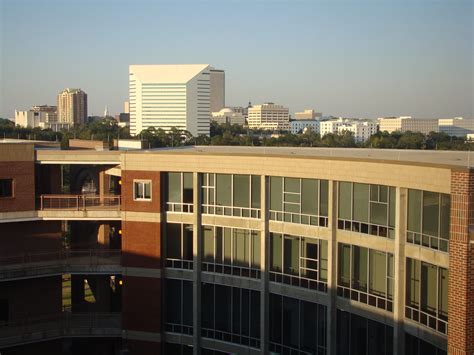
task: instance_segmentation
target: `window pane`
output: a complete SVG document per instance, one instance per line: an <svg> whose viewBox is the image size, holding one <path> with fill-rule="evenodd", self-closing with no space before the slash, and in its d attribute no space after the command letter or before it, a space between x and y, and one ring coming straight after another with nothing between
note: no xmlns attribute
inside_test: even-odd
<svg viewBox="0 0 474 355"><path fill-rule="evenodd" d="M192 326L193 320L193 303L192 299L193 291L192 292L193 287L192 282L188 281L182 281L183 289L183 324L185 325Z"/></svg>
<svg viewBox="0 0 474 355"><path fill-rule="evenodd" d="M407 305L415 308L419 308L419 298L420 276L420 261L413 259L407 258L407 278L406 283L407 287L406 294L407 300L406 298Z"/></svg>
<svg viewBox="0 0 474 355"><path fill-rule="evenodd" d="M320 274L319 277L321 281L327 281L328 263L328 252L327 241L323 240L320 240L320 251L319 270Z"/></svg>
<svg viewBox="0 0 474 355"><path fill-rule="evenodd" d="M353 246L353 257L352 268L353 266L352 275L352 287L355 289L366 292L367 290L367 282L368 274L367 276L368 260L368 249L356 246Z"/></svg>
<svg viewBox="0 0 474 355"><path fill-rule="evenodd" d="M261 192L261 177L259 176L252 175L251 179L252 187L251 186L252 194L251 200L252 204L251 207L254 208L260 208Z"/></svg>
<svg viewBox="0 0 474 355"><path fill-rule="evenodd" d="M191 173L183 173L183 203L193 203L193 174Z"/></svg>
<svg viewBox="0 0 474 355"><path fill-rule="evenodd" d="M202 304L201 306L202 312L202 320L201 320L203 328L214 329L214 284L201 283L202 296L201 300Z"/></svg>
<svg viewBox="0 0 474 355"><path fill-rule="evenodd" d="M341 286L350 287L351 265L351 246L344 244L339 244L338 266L339 278L339 282L338 282Z"/></svg>
<svg viewBox="0 0 474 355"><path fill-rule="evenodd" d="M166 240L167 258L176 259L181 259L181 224L166 224Z"/></svg>
<svg viewBox="0 0 474 355"><path fill-rule="evenodd" d="M328 182L327 180L320 180L320 215L323 216L328 216L328 195L329 191Z"/></svg>
<svg viewBox="0 0 474 355"><path fill-rule="evenodd" d="M389 200L390 198L389 205L389 226L391 227L395 227L396 221L396 188L392 187L390 187L389 193L390 191Z"/></svg>
<svg viewBox="0 0 474 355"><path fill-rule="evenodd" d="M421 264L421 310L432 314L436 314L437 304L437 294L438 290L437 285L437 266L423 262Z"/></svg>
<svg viewBox="0 0 474 355"><path fill-rule="evenodd" d="M270 209L276 211L282 211L282 197L283 181L281 177L270 177Z"/></svg>
<svg viewBox="0 0 474 355"><path fill-rule="evenodd" d="M215 262L219 264L223 264L223 241L224 243L223 236L223 228L221 227L215 227Z"/></svg>
<svg viewBox="0 0 474 355"><path fill-rule="evenodd" d="M225 174L216 174L216 204L223 206L231 206L231 175Z"/></svg>
<svg viewBox="0 0 474 355"><path fill-rule="evenodd" d="M144 198L149 199L151 198L151 183L149 182L145 182L144 185Z"/></svg>
<svg viewBox="0 0 474 355"><path fill-rule="evenodd" d="M256 231L252 231L251 233L252 247L252 267L255 268L260 268L260 233Z"/></svg>
<svg viewBox="0 0 474 355"><path fill-rule="evenodd" d="M353 215L353 219L356 221L368 223L369 207L369 185L367 184L354 183L354 188Z"/></svg>
<svg viewBox="0 0 474 355"><path fill-rule="evenodd" d="M440 237L444 239L449 239L450 231L449 233L450 225L450 195L445 194L441 194L440 220Z"/></svg>
<svg viewBox="0 0 474 355"><path fill-rule="evenodd" d="M271 252L271 270L274 271L281 272L282 270L282 235L277 233L270 233L270 238L271 244L270 242Z"/></svg>
<svg viewBox="0 0 474 355"><path fill-rule="evenodd" d="M370 223L386 226L387 224L387 209L388 205L384 203L371 202L370 205L370 214L371 212L370 219Z"/></svg>
<svg viewBox="0 0 474 355"><path fill-rule="evenodd" d="M182 324L182 320L181 307L182 304L181 299L181 280L167 279L166 282L166 308L165 306L166 314L166 322L171 323L178 324Z"/></svg>
<svg viewBox="0 0 474 355"><path fill-rule="evenodd" d="M386 253L374 250L370 250L370 271L369 273L370 277L369 292L377 295L384 296L386 295L386 280L387 268Z"/></svg>
<svg viewBox="0 0 474 355"><path fill-rule="evenodd" d="M316 280L318 279L318 248L319 250L318 240L308 238L304 238L302 241L302 252L303 254L301 259L300 264L303 268L301 271L301 276L309 278Z"/></svg>
<svg viewBox="0 0 474 355"><path fill-rule="evenodd" d="M180 203L181 201L181 173L168 173L168 198L167 202L171 202Z"/></svg>
<svg viewBox="0 0 474 355"><path fill-rule="evenodd" d="M224 234L224 264L229 265L231 265L232 259L232 230L229 228L223 228Z"/></svg>
<svg viewBox="0 0 474 355"><path fill-rule="evenodd" d="M183 225L183 259L186 260L193 260L193 226L191 225L185 225L187 224Z"/></svg>
<svg viewBox="0 0 474 355"><path fill-rule="evenodd" d="M298 300L291 298L287 297L283 297L283 344L291 347L298 348L300 330L299 332L299 304Z"/></svg>
<svg viewBox="0 0 474 355"><path fill-rule="evenodd" d="M241 207L250 207L250 175L234 175L233 180L234 206Z"/></svg>
<svg viewBox="0 0 474 355"><path fill-rule="evenodd" d="M284 191L287 192L300 193L300 179L294 178L285 178L284 181L285 187Z"/></svg>
<svg viewBox="0 0 474 355"><path fill-rule="evenodd" d="M351 214L352 194L352 184L347 182L339 182L339 198L338 209L339 213L338 215L340 219L344 219L351 220L352 218Z"/></svg>
<svg viewBox="0 0 474 355"><path fill-rule="evenodd" d="M440 317L446 320L448 319L448 270L443 268L439 268L439 313Z"/></svg>
<svg viewBox="0 0 474 355"><path fill-rule="evenodd" d="M0 179L0 197L12 197L13 195L13 179Z"/></svg>
<svg viewBox="0 0 474 355"><path fill-rule="evenodd" d="M284 269L286 274L297 275L299 274L299 238L285 237L284 240Z"/></svg>
<svg viewBox="0 0 474 355"><path fill-rule="evenodd" d="M317 215L319 214L318 207L318 180L308 179L302 179L301 203L301 212L304 214Z"/></svg>
<svg viewBox="0 0 474 355"><path fill-rule="evenodd" d="M135 199L138 199L143 198L143 184L140 182L135 182L134 185L135 195Z"/></svg>
<svg viewBox="0 0 474 355"><path fill-rule="evenodd" d="M300 337L301 349L307 352L316 354L318 349L317 346L317 318L317 304L303 301L301 301L301 333Z"/></svg>
<svg viewBox="0 0 474 355"><path fill-rule="evenodd" d="M206 262L214 262L214 234L213 227L203 227L203 261Z"/></svg>
<svg viewBox="0 0 474 355"><path fill-rule="evenodd" d="M247 231L239 229L234 229L234 260L233 265L240 266L249 266L248 238Z"/></svg>
<svg viewBox="0 0 474 355"><path fill-rule="evenodd" d="M414 232L421 232L421 190L413 190L409 189L408 194L408 230Z"/></svg>
<svg viewBox="0 0 474 355"><path fill-rule="evenodd" d="M440 194L432 192L424 191L423 194L423 231L422 229L423 234L434 236L438 236L439 211L439 200Z"/></svg>
<svg viewBox="0 0 474 355"><path fill-rule="evenodd" d="M231 294L232 288L227 286L219 285L215 285L215 311L217 316L215 318L215 325L216 329L222 331L227 332L231 332L231 298Z"/></svg>

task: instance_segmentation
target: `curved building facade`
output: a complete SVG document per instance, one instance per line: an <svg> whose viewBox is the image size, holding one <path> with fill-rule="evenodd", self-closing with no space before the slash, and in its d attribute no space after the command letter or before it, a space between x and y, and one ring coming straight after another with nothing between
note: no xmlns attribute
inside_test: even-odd
<svg viewBox="0 0 474 355"><path fill-rule="evenodd" d="M120 350L135 354L387 354L471 354L474 350L474 302L472 297L474 254L471 240L474 176L468 153L353 149L220 147L191 147L179 149L117 152L112 159L111 152L96 152L80 155L70 151L37 151L36 164L93 164L117 162L106 173L120 177L120 213L111 225L120 228L121 244L120 270L113 273L121 278L121 323ZM52 215L42 205L36 213L39 219ZM108 218L103 209L81 215ZM75 224L86 223L76 216Z"/></svg>

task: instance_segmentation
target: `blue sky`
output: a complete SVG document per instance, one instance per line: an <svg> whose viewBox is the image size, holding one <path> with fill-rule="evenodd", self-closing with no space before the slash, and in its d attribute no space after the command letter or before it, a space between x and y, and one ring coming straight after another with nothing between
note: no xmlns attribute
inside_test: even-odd
<svg viewBox="0 0 474 355"><path fill-rule="evenodd" d="M331 115L370 118L386 115L412 115L416 117L473 116L474 78L474 0L430 1L426 0L280 1L209 1L81 0L0 0L0 117L13 117L15 109L27 109L34 104L55 104L56 94L66 87L80 87L89 94L89 115L102 114L106 104L112 114L120 112L128 95L128 64L208 63L226 71L226 105L243 105L270 101L288 106L291 112L312 108Z"/></svg>

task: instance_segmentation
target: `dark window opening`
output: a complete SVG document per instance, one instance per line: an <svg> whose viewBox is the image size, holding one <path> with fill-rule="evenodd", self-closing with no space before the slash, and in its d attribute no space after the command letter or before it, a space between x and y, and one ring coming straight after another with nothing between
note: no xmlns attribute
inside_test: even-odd
<svg viewBox="0 0 474 355"><path fill-rule="evenodd" d="M0 179L0 197L13 197L13 179Z"/></svg>

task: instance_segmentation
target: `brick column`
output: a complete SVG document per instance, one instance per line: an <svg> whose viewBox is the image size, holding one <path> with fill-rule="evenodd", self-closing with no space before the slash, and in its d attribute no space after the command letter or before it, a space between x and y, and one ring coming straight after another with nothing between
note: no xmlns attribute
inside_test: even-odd
<svg viewBox="0 0 474 355"><path fill-rule="evenodd" d="M473 213L474 209L472 193L474 192L474 170L466 170L460 171L452 171L451 178L451 189L450 246L448 306L449 321L448 330L448 353L455 355L474 354L474 348L474 243L474 226Z"/></svg>

